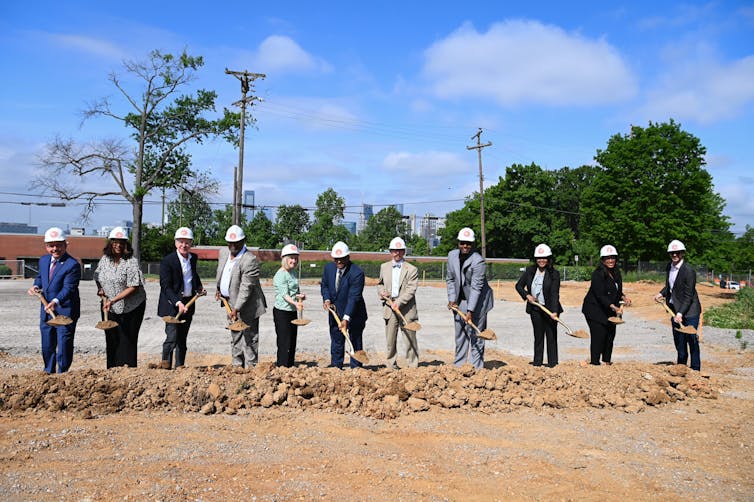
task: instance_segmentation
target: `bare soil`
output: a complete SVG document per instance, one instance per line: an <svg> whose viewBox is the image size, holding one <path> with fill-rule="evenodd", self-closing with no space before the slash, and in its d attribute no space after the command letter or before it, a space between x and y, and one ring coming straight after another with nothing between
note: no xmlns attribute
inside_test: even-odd
<svg viewBox="0 0 754 502"><path fill-rule="evenodd" d="M754 453L754 354L744 346L704 345L702 374L664 360L632 360L627 351L612 366L582 367L578 361L588 353L588 341L584 341L580 358L566 358L555 368L531 367L528 358L489 344L485 370L452 367L450 350L423 349L421 367L391 372L377 364L367 369L341 371L326 368L326 353L300 353L296 369L275 368L268 354L256 368L245 370L228 367L228 354L194 354L187 368L167 372L147 366L105 370L102 354L77 355L72 372L51 377L39 371L39 356L0 351L0 493L4 500L105 499L189 500L253 499L444 500L561 499L752 500ZM636 322L666 322L664 313L650 301L658 285L634 283L625 288L635 302L629 313ZM575 311L585 293L586 284L566 283L561 290L565 307ZM732 300L718 289L699 287L705 308ZM507 283L496 291L497 301L520 301ZM623 324L621 336L631 337L631 327Z"/></svg>

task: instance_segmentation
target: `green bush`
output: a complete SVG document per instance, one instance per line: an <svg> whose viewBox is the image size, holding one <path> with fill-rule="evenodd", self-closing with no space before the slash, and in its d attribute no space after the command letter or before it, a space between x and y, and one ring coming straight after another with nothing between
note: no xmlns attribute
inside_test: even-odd
<svg viewBox="0 0 754 502"><path fill-rule="evenodd" d="M710 308L704 315L704 323L710 326L729 329L754 329L754 290L750 287L745 287L737 293L734 302L716 307Z"/></svg>
<svg viewBox="0 0 754 502"><path fill-rule="evenodd" d="M6 265L2 264L0 264L0 276L8 276L12 275L12 269Z"/></svg>

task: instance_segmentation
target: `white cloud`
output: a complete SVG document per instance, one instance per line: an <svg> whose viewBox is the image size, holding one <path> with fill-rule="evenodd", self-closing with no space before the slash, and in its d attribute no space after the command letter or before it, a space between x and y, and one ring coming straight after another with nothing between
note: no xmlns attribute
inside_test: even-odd
<svg viewBox="0 0 754 502"><path fill-rule="evenodd" d="M640 111L645 118L672 117L679 120L691 120L704 124L708 124L738 116L745 112L747 107L751 108L754 98L754 56L749 56L727 64L705 57L692 59L687 55L681 59L685 64L670 67L660 80L657 86L649 91L647 101Z"/></svg>
<svg viewBox="0 0 754 502"><path fill-rule="evenodd" d="M108 41L102 39L80 35L57 33L47 33L42 36L45 36L55 45L61 47L65 47L109 59L118 60L122 60L127 57L127 53L120 47Z"/></svg>
<svg viewBox="0 0 754 502"><path fill-rule="evenodd" d="M423 72L437 97L449 99L474 97L492 99L505 106L529 103L555 105L588 105L618 102L631 98L636 92L636 79L617 50L604 40L588 39L578 34L568 33L561 28L533 21L511 20L495 24L485 33L480 33L468 22L444 39L437 42L426 50Z"/></svg>
<svg viewBox="0 0 754 502"><path fill-rule="evenodd" d="M262 72L274 72L279 74L285 72L309 72L326 73L331 71L332 67L327 62L308 53L295 41L288 36L272 35L263 40L257 49L256 58L256 63Z"/></svg>

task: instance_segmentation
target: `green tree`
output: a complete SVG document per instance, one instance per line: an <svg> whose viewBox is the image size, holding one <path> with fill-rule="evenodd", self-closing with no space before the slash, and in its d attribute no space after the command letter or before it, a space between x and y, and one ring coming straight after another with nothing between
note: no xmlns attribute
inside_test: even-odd
<svg viewBox="0 0 754 502"><path fill-rule="evenodd" d="M90 215L98 198L117 195L126 199L132 205L133 241L136 258L141 255L143 200L154 188L183 186L197 175L190 167L192 158L185 148L219 136L237 144L240 115L225 109L220 117L212 118L205 116L215 112L216 92L200 89L191 95L181 93L196 77L196 73L203 64L203 59L184 52L177 56L153 51L146 62L125 61L123 65L128 78L124 79L114 72L108 77L121 98L118 109L106 98L96 101L83 110L85 119L99 118L112 119L123 124L130 131L131 143L124 138L105 139L89 144L80 144L71 139L65 140L59 137L50 142L40 160L48 170L36 180L36 184L66 200L81 199L87 201L83 216ZM131 89L132 80L140 83Z"/></svg>
<svg viewBox="0 0 754 502"><path fill-rule="evenodd" d="M272 223L263 211L257 211L253 219L245 226L245 232L247 236L246 242L250 245L266 249L276 248L279 243L274 233Z"/></svg>
<svg viewBox="0 0 754 502"><path fill-rule="evenodd" d="M158 226L145 225L143 229L142 249L141 262L160 262L162 258L175 249L174 244L173 233L164 232L162 228Z"/></svg>
<svg viewBox="0 0 754 502"><path fill-rule="evenodd" d="M189 189L180 188L175 199L168 203L168 222L166 226L166 235L174 235L175 230L182 226L190 227L194 234L194 243L198 245L207 244L215 237L213 211L207 198L207 194L218 192L218 182L201 173L197 178L198 186L193 186Z"/></svg>
<svg viewBox="0 0 754 502"><path fill-rule="evenodd" d="M352 236L341 223L345 210L345 200L337 194L337 192L331 187L319 194L316 203L316 208L314 214L314 221L311 226L305 240L306 244L309 249L330 249L335 242L340 241L348 242Z"/></svg>
<svg viewBox="0 0 754 502"><path fill-rule="evenodd" d="M305 240L310 222L308 211L300 205L296 204L291 206L283 205L279 206L277 212L277 218L274 227L274 233L278 244L290 241L300 242Z"/></svg>
<svg viewBox="0 0 754 502"><path fill-rule="evenodd" d="M405 227L401 213L395 207L390 206L382 209L372 216L367 223L358 240L359 244L359 249L365 251L379 251L388 249L390 241L399 234L405 239Z"/></svg>
<svg viewBox="0 0 754 502"><path fill-rule="evenodd" d="M712 177L704 168L706 150L697 137L682 130L679 124L671 120L667 123L649 123L649 127L632 126L630 134L611 136L605 150L598 150L595 159L601 167L590 185L583 190L581 210L581 233L600 245L610 242L616 246L624 259L632 261L666 259L666 246L671 239L679 239L696 252L714 248L716 233L728 231L727 217L723 216L724 200L713 190Z"/></svg>
<svg viewBox="0 0 754 502"><path fill-rule="evenodd" d="M224 238L227 230L233 223L233 204L226 204L224 208L215 210L213 212L212 225L208 230L208 236L212 245L226 245L227 243ZM241 216L241 227L246 226L245 216L242 211Z"/></svg>

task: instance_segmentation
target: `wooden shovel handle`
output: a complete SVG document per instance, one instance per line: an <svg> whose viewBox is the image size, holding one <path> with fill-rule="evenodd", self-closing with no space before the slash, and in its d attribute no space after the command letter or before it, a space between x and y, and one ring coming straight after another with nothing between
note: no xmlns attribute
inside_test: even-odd
<svg viewBox="0 0 754 502"><path fill-rule="evenodd" d="M34 295L37 296L45 308L48 306L48 302L44 297L40 289L36 288L35 290L34 288Z"/></svg>
<svg viewBox="0 0 754 502"><path fill-rule="evenodd" d="M477 326L470 320L467 321L464 313L457 307L451 306L451 310L455 312L463 319L465 323L472 327L477 333L481 333L481 332Z"/></svg>
<svg viewBox="0 0 754 502"><path fill-rule="evenodd" d="M553 313L543 305L541 303L534 301L536 302L532 302L533 304L537 306L541 309L547 314L551 316L553 315ZM556 315L556 319L555 320L559 323L570 333L572 332L571 328Z"/></svg>
<svg viewBox="0 0 754 502"><path fill-rule="evenodd" d="M232 314L232 310L226 298L221 296L221 300L223 304L228 315Z"/></svg>
<svg viewBox="0 0 754 502"><path fill-rule="evenodd" d="M384 299L386 300L383 300L384 304L390 308L397 316L404 326L408 324L408 322L404 315L401 313L399 309L393 306L393 303L388 300Z"/></svg>
<svg viewBox="0 0 754 502"><path fill-rule="evenodd" d="M328 306L328 310L333 316L337 323L339 328L346 338L350 338L347 332L347 330L342 327L342 322L340 318L333 307L332 306Z"/></svg>

